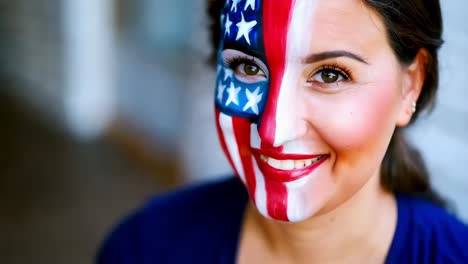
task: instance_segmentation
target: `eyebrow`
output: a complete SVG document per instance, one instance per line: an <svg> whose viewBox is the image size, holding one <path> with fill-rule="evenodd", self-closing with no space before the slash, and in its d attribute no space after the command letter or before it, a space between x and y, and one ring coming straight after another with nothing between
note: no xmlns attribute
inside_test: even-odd
<svg viewBox="0 0 468 264"><path fill-rule="evenodd" d="M261 60L265 61L265 55L257 50L242 44L237 42L227 42L226 44L225 42L223 49L232 49L240 51L250 56L255 57Z"/></svg>
<svg viewBox="0 0 468 264"><path fill-rule="evenodd" d="M355 54L347 51L342 50L339 50L335 51L328 51L309 55L302 61L306 64L308 64L328 59L332 58L343 57L347 57L355 60L365 64L369 64L368 62L358 55Z"/></svg>

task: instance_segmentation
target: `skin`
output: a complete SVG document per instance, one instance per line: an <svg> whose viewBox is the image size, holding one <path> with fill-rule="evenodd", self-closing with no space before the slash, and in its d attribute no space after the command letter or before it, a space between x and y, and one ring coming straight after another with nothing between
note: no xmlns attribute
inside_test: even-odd
<svg viewBox="0 0 468 264"><path fill-rule="evenodd" d="M327 153L329 158L292 189L288 189L288 195L296 197L299 213L292 223L287 223L271 214L267 214L259 208L258 202L249 204L246 209L238 253L238 263L383 263L390 246L396 224L396 204L393 194L385 192L380 183L380 166L395 127L407 125L412 118L412 102L417 101L424 79L425 51L421 49L412 65L401 65L390 46L385 34L386 30L379 16L360 1L352 0L308 0L314 4L313 12L303 23L302 39L307 45L289 54L287 70L292 77L283 79L277 102L278 108L275 114L263 113L263 127L274 120L279 128L274 139L268 137L260 128L257 135L264 144L283 147L283 151L290 153ZM337 50L345 51L359 56L363 61L344 56L311 62L306 60L313 54ZM349 80L342 75L335 82L325 83L320 69L333 64L336 70L345 72ZM247 82L261 81L269 77L269 71L262 74L247 74L237 67L233 74ZM268 183L271 177L263 172L257 172Z"/></svg>

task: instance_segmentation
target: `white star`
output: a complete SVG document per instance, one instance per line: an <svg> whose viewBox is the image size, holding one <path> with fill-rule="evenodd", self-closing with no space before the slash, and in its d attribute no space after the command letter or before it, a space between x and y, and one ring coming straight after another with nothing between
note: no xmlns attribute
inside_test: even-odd
<svg viewBox="0 0 468 264"><path fill-rule="evenodd" d="M263 94L258 94L259 92L259 87L257 87L255 91L252 94L247 88L246 91L246 96L248 100L243 109L243 111L245 111L250 108L252 109L252 110L255 114L259 114L258 105L259 102L261 101L262 97Z"/></svg>
<svg viewBox="0 0 468 264"><path fill-rule="evenodd" d="M250 45L249 33L257 23L258 22L254 20L247 22L244 19L243 13L241 13L241 21L235 25L238 27L237 37L236 35L236 41L240 39L242 37L244 37L249 45Z"/></svg>
<svg viewBox="0 0 468 264"><path fill-rule="evenodd" d="M225 68L224 71L224 80L225 82L228 78L232 78L233 74L233 71L231 69L227 68Z"/></svg>
<svg viewBox="0 0 468 264"><path fill-rule="evenodd" d="M233 12L237 12L237 8L238 2L241 0L233 0L230 11Z"/></svg>
<svg viewBox="0 0 468 264"><path fill-rule="evenodd" d="M229 96L225 104L227 106L231 103L233 103L237 105L239 105L238 98L238 93L240 92L241 88L236 88L233 83L232 81L230 84L230 86L227 90Z"/></svg>
<svg viewBox="0 0 468 264"><path fill-rule="evenodd" d="M222 102L224 90L225 90L225 86L220 82L219 81L218 88L217 98L220 103Z"/></svg>
<svg viewBox="0 0 468 264"><path fill-rule="evenodd" d="M255 10L255 1L257 0L247 0L245 5L244 7L244 11L247 10L247 9L249 6L253 9L251 10Z"/></svg>
<svg viewBox="0 0 468 264"><path fill-rule="evenodd" d="M225 29L225 35L228 35L229 37L230 33L230 28L232 24L232 23L229 19L229 14L228 14L224 25Z"/></svg>

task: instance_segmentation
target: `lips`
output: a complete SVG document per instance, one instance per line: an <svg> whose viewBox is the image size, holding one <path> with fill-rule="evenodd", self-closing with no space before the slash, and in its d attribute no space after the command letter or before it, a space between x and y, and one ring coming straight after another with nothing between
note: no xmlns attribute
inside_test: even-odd
<svg viewBox="0 0 468 264"><path fill-rule="evenodd" d="M297 180L310 174L329 158L329 154L315 154L311 155L295 154L274 153L274 152L257 149L252 149L252 151L256 160L260 170L266 178L280 182L289 182Z"/></svg>

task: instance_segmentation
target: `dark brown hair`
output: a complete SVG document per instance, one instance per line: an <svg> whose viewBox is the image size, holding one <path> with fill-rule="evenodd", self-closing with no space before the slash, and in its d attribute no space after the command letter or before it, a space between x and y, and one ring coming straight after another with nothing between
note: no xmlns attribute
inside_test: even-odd
<svg viewBox="0 0 468 264"><path fill-rule="evenodd" d="M402 65L409 65L415 58L420 49L427 49L426 76L418 102L416 111L413 116L411 123L425 110L432 110L438 85L438 50L442 44L442 20L439 0L363 0L365 4L377 12L382 19L386 28L388 40L397 57ZM381 170L381 182L385 189L394 192L408 193L426 198L441 206L446 206L445 202L432 188L428 171L421 155L418 150L409 144L405 138L402 128L396 128L382 163ZM214 48L209 62L215 63L216 59L216 52L218 48L220 37L220 15L224 4L224 0L208 0L208 10L211 20L210 28L211 32L211 40Z"/></svg>
<svg viewBox="0 0 468 264"><path fill-rule="evenodd" d="M426 69L426 76L417 105L416 111L411 119L412 124L423 111L433 109L438 83L439 72L438 67L438 50L443 43L442 36L442 18L439 0L365 0L364 2L380 15L386 27L388 40L401 64L407 65L413 62L419 50L424 48L427 52ZM403 128L396 128L382 163L381 170L381 182L386 189L395 192L409 193L422 196L442 206L446 205L445 201L434 191L430 183L429 174L423 159L419 151L408 143L404 137Z"/></svg>

